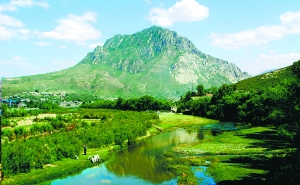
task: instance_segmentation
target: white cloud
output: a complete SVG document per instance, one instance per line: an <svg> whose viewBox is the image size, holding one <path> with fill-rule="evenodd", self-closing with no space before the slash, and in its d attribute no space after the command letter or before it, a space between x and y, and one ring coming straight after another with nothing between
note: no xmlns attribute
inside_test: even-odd
<svg viewBox="0 0 300 185"><path fill-rule="evenodd" d="M12 58L12 61L25 61L25 59L19 56L16 56Z"/></svg>
<svg viewBox="0 0 300 185"><path fill-rule="evenodd" d="M15 29L13 28L9 28L2 26L0 26L0 40L10 40L15 37L20 36L21 39L27 39L30 33L30 31L24 28Z"/></svg>
<svg viewBox="0 0 300 185"><path fill-rule="evenodd" d="M67 46L63 45L62 44L59 48L63 49L67 49Z"/></svg>
<svg viewBox="0 0 300 185"><path fill-rule="evenodd" d="M151 4L152 3L151 0L142 0L148 4Z"/></svg>
<svg viewBox="0 0 300 185"><path fill-rule="evenodd" d="M290 65L294 62L300 59L300 54L296 53L291 53L287 54L276 54L264 55L266 54L261 55L257 61L262 62L266 62L274 64L279 64L285 66Z"/></svg>
<svg viewBox="0 0 300 185"><path fill-rule="evenodd" d="M39 46L49 46L54 45L52 43L48 42L35 42L34 45Z"/></svg>
<svg viewBox="0 0 300 185"><path fill-rule="evenodd" d="M86 12L84 15L80 16L69 14L66 18L62 18L57 22L59 22L58 26L53 29L52 31L44 32L40 33L40 37L46 38L50 38L59 40L72 41L76 42L77 44L84 45L87 40L93 40L99 38L101 35L100 31L96 30L89 22L97 22L96 18L97 14L94 12Z"/></svg>
<svg viewBox="0 0 300 185"><path fill-rule="evenodd" d="M280 19L283 25L284 25L289 29L289 33L293 34L297 34L300 33L300 11L296 12L289 12L285 13L280 16Z"/></svg>
<svg viewBox="0 0 300 185"><path fill-rule="evenodd" d="M44 8L48 8L49 7L48 3L47 3L43 1L27 0L11 0L10 3L10 5L14 6L25 7L39 6Z"/></svg>
<svg viewBox="0 0 300 185"><path fill-rule="evenodd" d="M240 48L246 46L258 46L262 44L265 44L273 40L276 40L290 34L296 34L300 33L300 11L298 12L289 12L285 13L280 16L281 24L273 26L263 26L253 29L232 33L218 34L220 33L212 33L210 37L212 40L211 42L213 46L218 46L225 49L235 49Z"/></svg>
<svg viewBox="0 0 300 185"><path fill-rule="evenodd" d="M0 25L5 25L15 27L22 27L25 25L22 22L10 16L4 15L0 12Z"/></svg>
<svg viewBox="0 0 300 185"><path fill-rule="evenodd" d="M100 45L103 46L103 43L92 43L94 44L90 44L89 47L90 48L94 49L95 48Z"/></svg>
<svg viewBox="0 0 300 185"><path fill-rule="evenodd" d="M102 184L111 184L111 180L107 179L104 179L99 182Z"/></svg>
<svg viewBox="0 0 300 185"><path fill-rule="evenodd" d="M221 48L228 49L235 49L250 45L254 46L258 46L262 44L268 43L269 41L279 39L286 35L288 31L287 27L281 26L263 26L258 28L229 34L222 34L214 33L209 36L213 39L212 41L212 45L216 46L220 46Z"/></svg>
<svg viewBox="0 0 300 185"><path fill-rule="evenodd" d="M17 33L14 31L7 28L3 26L0 26L0 40L10 40L11 38L16 37Z"/></svg>
<svg viewBox="0 0 300 185"><path fill-rule="evenodd" d="M296 61L300 60L300 53L293 53L277 54L272 52L269 54L263 54L261 55L257 58L247 62L244 61L244 63L249 63L243 67L246 71L253 75L257 75L266 70L283 68L291 65Z"/></svg>
<svg viewBox="0 0 300 185"><path fill-rule="evenodd" d="M26 7L39 6L44 8L48 8L49 6L46 2L42 1L26 0L12 0L8 3L4 3L0 4L0 40L10 40L13 38L18 37L22 39L27 39L30 33L31 32L27 29L23 27L25 27L24 23L17 19L13 17L4 14L1 12L8 11L17 11L19 6L20 7Z"/></svg>
<svg viewBox="0 0 300 185"><path fill-rule="evenodd" d="M167 8L169 9L159 8L152 8L149 13L149 19L153 24L163 26L172 26L174 23L179 22L193 22L197 21L202 20L209 16L209 10L208 8L204 6L199 4L197 1L193 0L181 0L180 2L176 2L174 6Z"/></svg>
<svg viewBox="0 0 300 185"><path fill-rule="evenodd" d="M0 4L0 12L7 11L16 11L17 9L17 7L13 5L9 4L8 4L2 3L4 4Z"/></svg>
<svg viewBox="0 0 300 185"><path fill-rule="evenodd" d="M4 3L0 4L0 12L7 11L17 11L18 7L25 7L29 8L35 6L39 6L44 8L48 8L49 6L49 4L48 3L43 1L29 0L12 0L8 3Z"/></svg>

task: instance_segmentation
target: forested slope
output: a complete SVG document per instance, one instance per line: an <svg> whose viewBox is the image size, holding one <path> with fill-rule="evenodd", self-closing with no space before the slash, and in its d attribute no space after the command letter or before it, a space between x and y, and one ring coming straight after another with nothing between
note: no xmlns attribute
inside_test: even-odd
<svg viewBox="0 0 300 185"><path fill-rule="evenodd" d="M249 123L254 126L263 126L270 125L275 126L277 133L277 140L283 139L296 149L289 152L282 156L274 157L269 160L268 167L269 173L267 176L267 182L273 184L300 184L300 154L299 150L300 144L300 82L300 60L289 67L242 81L232 85L224 85L219 88L212 98L205 97L192 100L190 91L184 95L177 103L178 109L184 113L203 116L226 121L233 121Z"/></svg>

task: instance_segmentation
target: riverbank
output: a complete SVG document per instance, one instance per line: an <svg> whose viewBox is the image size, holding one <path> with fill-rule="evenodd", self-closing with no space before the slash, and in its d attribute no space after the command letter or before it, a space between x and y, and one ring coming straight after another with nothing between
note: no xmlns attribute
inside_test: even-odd
<svg viewBox="0 0 300 185"><path fill-rule="evenodd" d="M158 125L160 128L166 131L170 131L174 130L178 128L183 128L187 130L191 130L196 129L202 126L211 124L215 124L219 123L219 121L205 118L201 117L187 115L179 114L167 113L159 114L160 122ZM167 166L165 166L177 176L179 177L178 180L178 184L198 184L199 182L191 168L192 164L186 157L186 159L181 156L177 155L179 154L182 152L178 151L178 154L173 150L168 152L167 152L163 155L165 156L167 161Z"/></svg>
<svg viewBox="0 0 300 185"><path fill-rule="evenodd" d="M44 165L43 169L34 169L29 173L21 173L16 175L12 175L9 177L5 177L5 180L0 183L3 185L18 184L22 185L33 184L47 184L50 182L46 182L57 178L61 178L78 173L87 168L94 166L95 164L99 164L107 160L112 153L120 148L119 146L109 146L111 147L99 148L92 148L87 150L87 155L80 154L77 159L66 158L62 160L54 162L50 164ZM100 162L93 164L86 158L98 154L102 157Z"/></svg>
<svg viewBox="0 0 300 185"><path fill-rule="evenodd" d="M233 181L263 183L267 172L269 159L275 156L284 155L289 148L281 146L287 144L277 140L275 128L271 126L265 127L251 127L251 125L242 125L242 123L238 129L217 132L210 130L203 130L204 133L198 142L178 145L164 155L168 161L167 168L179 176L178 184L199 184L200 179L195 178L195 170L192 170L192 166L196 167L196 170L202 170L200 167L206 166L206 173L213 177L216 183L233 183ZM175 119L174 118L166 116L164 119L164 123Z"/></svg>

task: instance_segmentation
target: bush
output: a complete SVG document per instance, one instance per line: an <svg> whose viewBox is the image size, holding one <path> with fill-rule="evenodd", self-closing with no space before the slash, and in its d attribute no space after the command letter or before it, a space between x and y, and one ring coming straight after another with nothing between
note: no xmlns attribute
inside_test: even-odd
<svg viewBox="0 0 300 185"><path fill-rule="evenodd" d="M1 136L5 136L9 138L13 138L12 137L14 133L14 131L10 128L4 128L6 129L2 129L1 132Z"/></svg>
<svg viewBox="0 0 300 185"><path fill-rule="evenodd" d="M4 126L10 126L10 120L3 118L1 118L1 125Z"/></svg>

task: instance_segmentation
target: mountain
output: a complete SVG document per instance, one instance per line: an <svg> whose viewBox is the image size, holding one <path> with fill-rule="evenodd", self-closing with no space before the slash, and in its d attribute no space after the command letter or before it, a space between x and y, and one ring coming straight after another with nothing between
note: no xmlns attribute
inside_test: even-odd
<svg viewBox="0 0 300 185"><path fill-rule="evenodd" d="M107 40L103 46L98 46L77 64L70 68L60 71L39 75L28 76L17 78L7 79L3 79L3 83L6 89L5 93L10 94L18 92L40 90L38 91L81 93L95 94L103 98L130 97L139 97L147 94L148 95L159 98L177 98L189 90L194 90L198 84L202 84L206 87L219 86L225 83L235 83L251 76L246 73L242 72L236 65L203 53L196 48L193 43L186 38L179 36L176 32L154 26L131 35L117 35Z"/></svg>

